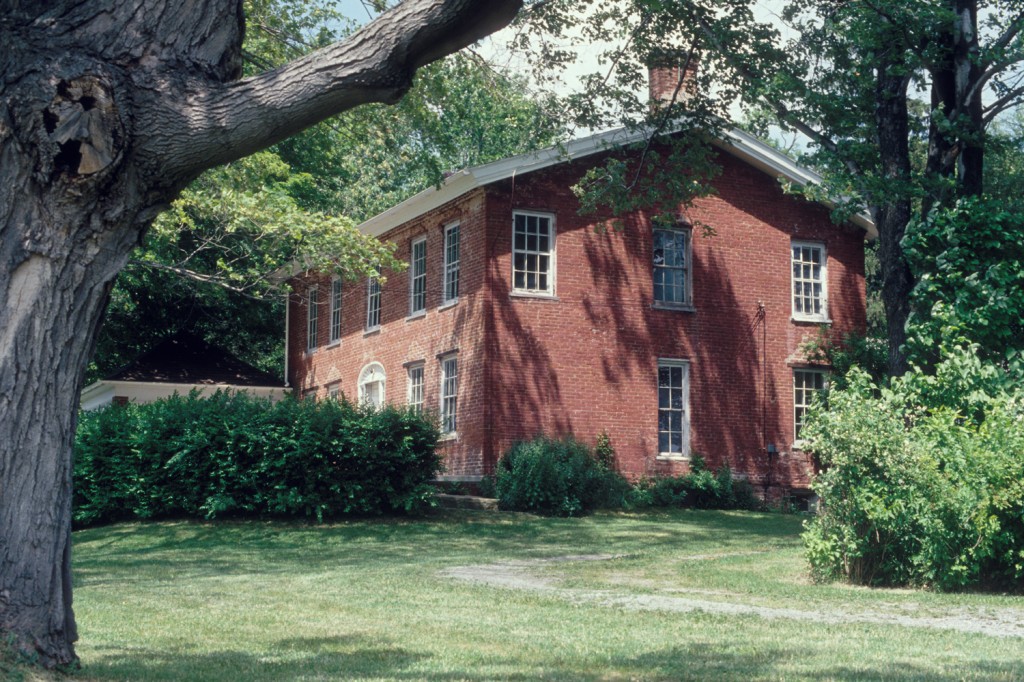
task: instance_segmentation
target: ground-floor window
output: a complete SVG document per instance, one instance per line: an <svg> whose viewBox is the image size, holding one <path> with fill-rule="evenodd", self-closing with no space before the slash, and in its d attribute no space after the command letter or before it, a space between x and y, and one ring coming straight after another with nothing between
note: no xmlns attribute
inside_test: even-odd
<svg viewBox="0 0 1024 682"><path fill-rule="evenodd" d="M688 404L689 382L689 363L684 360L661 359L658 363L658 423L659 455L665 457L681 457L689 454L689 421Z"/></svg>
<svg viewBox="0 0 1024 682"><path fill-rule="evenodd" d="M384 402L386 377L383 366L378 362L372 362L364 367L360 372L358 384L359 403L377 407L382 406Z"/></svg>
<svg viewBox="0 0 1024 682"><path fill-rule="evenodd" d="M441 408L440 413L441 433L456 433L457 425L458 363L455 354L441 357Z"/></svg>
<svg viewBox="0 0 1024 682"><path fill-rule="evenodd" d="M422 414L424 401L424 364L422 362L408 366L407 370L408 374L408 396L407 400L410 410L416 414Z"/></svg>
<svg viewBox="0 0 1024 682"><path fill-rule="evenodd" d="M820 369L795 369L793 373L794 383L794 438L798 443L801 439L801 431L804 424L806 413L812 402L813 396L826 388L828 371Z"/></svg>

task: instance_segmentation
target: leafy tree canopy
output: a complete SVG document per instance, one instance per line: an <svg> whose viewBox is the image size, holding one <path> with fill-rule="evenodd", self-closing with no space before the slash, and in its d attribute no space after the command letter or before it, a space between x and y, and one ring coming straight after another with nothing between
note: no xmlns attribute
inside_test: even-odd
<svg viewBox="0 0 1024 682"><path fill-rule="evenodd" d="M549 100L532 98L523 79L497 72L473 53L460 53L419 70L413 89L395 106L371 104L343 113L255 155L209 171L192 183L156 222L114 288L111 305L89 373L90 381L112 372L174 330L188 328L266 371L279 372L283 356L282 271L292 265L358 278L403 268L390 246L358 233L355 224L444 179L444 173L550 145L560 132ZM248 68L258 73L333 42L354 25L325 0L250 0L246 3L247 31L244 49Z"/></svg>
<svg viewBox="0 0 1024 682"><path fill-rule="evenodd" d="M1017 0L874 0L854 3L784 0L770 20L761 3L750 0L684 0L667 4L657 0L553 0L536 4L525 14L517 42L545 70L575 62L579 46L602 42L611 46L601 55L601 70L583 79L587 91L564 99L578 125L595 128L618 124L641 126L655 134L677 124L697 134L678 137L681 146L692 145L701 132L714 132L738 106L762 123L798 133L806 143L801 161L825 174L823 186L800 189L811 198L841 198L837 219L862 210L869 211L879 230L879 269L887 321L890 371L899 375L907 368L904 346L915 278L900 245L909 223L937 207L950 208L961 198L983 194L990 127L1000 114L1017 108L1024 97L1024 39L1024 9ZM645 168L626 170L614 159L586 188L600 192L613 207L622 193L676 202L689 191L703 191L707 186L686 178L661 193L638 192L645 173L658 187L665 158L651 155ZM648 107L644 85L647 66L668 60L684 67L700 64L691 86L678 87L670 105Z"/></svg>

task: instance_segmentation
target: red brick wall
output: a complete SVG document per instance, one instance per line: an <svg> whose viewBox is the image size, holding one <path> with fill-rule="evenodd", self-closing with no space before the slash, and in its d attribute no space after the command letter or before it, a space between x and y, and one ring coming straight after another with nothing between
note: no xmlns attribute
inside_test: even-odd
<svg viewBox="0 0 1024 682"><path fill-rule="evenodd" d="M439 355L458 350L459 377L457 438L442 441L448 476L482 476L485 434L483 375L477 369L484 364L482 357L486 299L483 284L484 261L483 196L479 190L388 233L387 240L396 243L398 258L409 261L411 240L427 236L427 309L425 315L409 318L410 298L408 272L386 273L386 281L381 288L381 322L379 332L364 332L367 300L365 279L343 283L342 336L340 343L328 345L330 314L329 302L330 278L312 275L292 279L289 327L289 382L300 394L315 388L319 397L326 397L328 386L339 381L342 392L351 400L357 399L358 378L363 367L374 361L381 363L386 373L385 399L401 406L407 402L407 363L424 362L424 385L425 409L439 412L441 373ZM454 221L460 222L460 294L457 304L442 308L443 229ZM306 353L307 289L312 282L320 283L319 346L313 353Z"/></svg>
<svg viewBox="0 0 1024 682"><path fill-rule="evenodd" d="M826 244L832 334L864 328L863 233L833 225L823 207L783 194L775 180L723 154L718 196L700 200L686 214L693 224L693 312L652 308L651 228L648 214L626 216L622 231L595 229L605 217L579 217L570 187L582 169L568 164L496 185L488 190L489 240L493 246L488 275L496 303L490 369L496 392L491 408L496 452L537 433L571 434L592 444L599 432L608 431L622 471L632 477L683 472L686 462L657 459L657 359L687 360L690 364L691 452L702 453L713 468L725 462L757 482L805 487L811 462L793 449L792 367L805 365L799 347L818 333L818 325L791 322L790 240L816 240ZM510 296L510 223L513 208L556 213L557 285L553 301ZM773 442L781 453L768 469L765 444ZM700 223L713 228L714 236L704 236ZM759 302L764 304L764 324L758 320Z"/></svg>
<svg viewBox="0 0 1024 682"><path fill-rule="evenodd" d="M566 163L475 191L387 234L402 258L408 258L411 238L428 234L428 314L407 321L409 298L407 273L390 274L382 290L382 330L364 336L365 282L346 283L342 343L326 349L330 309L324 304L320 312L321 347L313 354L305 354L305 279L297 279L290 312L290 379L299 391L339 380L346 395L355 398L358 373L367 362L380 361L387 371L387 399L403 405L406 395L405 362L424 360L427 409L437 410L440 390L438 354L459 349L459 439L443 445L451 475L491 473L499 455L516 440L534 436L571 434L591 444L601 431L608 431L622 471L631 477L684 472L687 462L657 458L657 359L689 360L691 452L701 453L713 467L726 463L758 484L806 487L811 461L793 448L792 367L807 366L800 345L818 334L818 325L791 321L790 240L822 241L826 248L831 335L864 328L863 232L832 224L824 207L783 193L774 179L724 154L717 196L700 200L685 214L693 224L693 312L652 308L651 216L642 212L624 217L622 231L594 229L607 216L578 217L576 200L570 190L584 167ZM512 209L554 213L556 224L556 291L552 299L511 296ZM455 219L462 223L460 303L440 311L443 227ZM774 443L780 452L769 467L765 444ZM702 223L715 231L705 236Z"/></svg>

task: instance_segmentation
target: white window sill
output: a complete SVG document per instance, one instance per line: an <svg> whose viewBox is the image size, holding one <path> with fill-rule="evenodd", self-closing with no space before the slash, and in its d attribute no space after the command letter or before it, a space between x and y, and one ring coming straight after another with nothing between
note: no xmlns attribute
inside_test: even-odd
<svg viewBox="0 0 1024 682"><path fill-rule="evenodd" d="M804 451L808 444L806 440L799 439L793 442L790 449L793 451Z"/></svg>
<svg viewBox="0 0 1024 682"><path fill-rule="evenodd" d="M832 324L832 320L826 317L805 317L791 316L791 322L798 324L805 324L828 325Z"/></svg>
<svg viewBox="0 0 1024 682"><path fill-rule="evenodd" d="M330 349L338 347L342 344L340 339L329 342L324 348L326 349Z"/></svg>
<svg viewBox="0 0 1024 682"><path fill-rule="evenodd" d="M460 300L457 298L443 303L437 309L438 311L442 311L453 307L457 305Z"/></svg>
<svg viewBox="0 0 1024 682"><path fill-rule="evenodd" d="M424 318L427 312L424 308L424 310L417 311L408 315L405 319L406 322L418 319Z"/></svg>
<svg viewBox="0 0 1024 682"><path fill-rule="evenodd" d="M373 328L365 330L363 334L363 338L370 336L375 335L380 333L381 327L378 326Z"/></svg>
<svg viewBox="0 0 1024 682"><path fill-rule="evenodd" d="M450 432L448 433L444 433L439 436L438 441L439 443L444 442L454 442L458 440L458 432Z"/></svg>
<svg viewBox="0 0 1024 682"><path fill-rule="evenodd" d="M315 354L317 351L319 347L316 347L312 348L307 348L304 353L306 356L310 356Z"/></svg>
<svg viewBox="0 0 1024 682"><path fill-rule="evenodd" d="M541 292L536 292L513 290L510 294L510 298L517 298L543 300L547 300L557 302L561 300L553 293Z"/></svg>
<svg viewBox="0 0 1024 682"><path fill-rule="evenodd" d="M651 304L652 309L685 312L696 312L696 308L691 304L678 304L663 302L658 302L656 301Z"/></svg>
<svg viewBox="0 0 1024 682"><path fill-rule="evenodd" d="M667 461L686 462L690 461L691 457L689 454L667 454L661 453L657 455L656 459L660 461Z"/></svg>

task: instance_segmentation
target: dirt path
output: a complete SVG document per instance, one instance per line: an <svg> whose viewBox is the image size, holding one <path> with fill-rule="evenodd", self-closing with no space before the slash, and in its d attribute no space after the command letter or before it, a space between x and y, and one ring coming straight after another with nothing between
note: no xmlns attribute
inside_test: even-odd
<svg viewBox="0 0 1024 682"><path fill-rule="evenodd" d="M975 607L951 609L943 615L914 615L912 606L893 605L888 611L878 607L870 612L855 612L835 609L828 611L760 606L732 601L701 599L698 595L707 595L706 591L672 589L674 593L684 592L695 596L676 596L652 594L635 594L610 590L585 590L559 587L557 576L543 574L539 569L550 564L614 559L617 555L571 555L547 559L523 560L449 568L441 571L441 575L448 578L500 588L546 593L568 601L635 610L658 610L684 613L698 611L716 614L806 621L825 624L865 623L939 629L982 634L995 637L1024 637L1024 609Z"/></svg>

